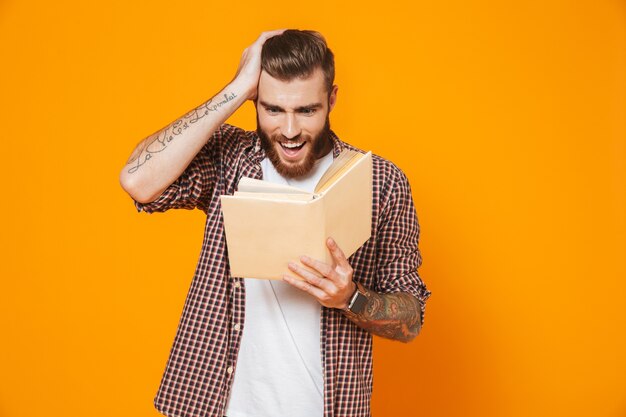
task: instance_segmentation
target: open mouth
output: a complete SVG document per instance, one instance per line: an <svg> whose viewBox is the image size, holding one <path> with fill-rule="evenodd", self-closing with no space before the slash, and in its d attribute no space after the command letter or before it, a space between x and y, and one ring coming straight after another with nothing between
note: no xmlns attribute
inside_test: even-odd
<svg viewBox="0 0 626 417"><path fill-rule="evenodd" d="M279 142L284 154L287 156L292 158L297 157L300 152L304 147L306 143L306 141L303 141L299 142Z"/></svg>

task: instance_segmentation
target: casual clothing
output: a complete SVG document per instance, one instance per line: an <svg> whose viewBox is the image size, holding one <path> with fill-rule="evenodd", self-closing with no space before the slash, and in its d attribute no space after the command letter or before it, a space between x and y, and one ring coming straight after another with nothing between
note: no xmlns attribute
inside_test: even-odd
<svg viewBox="0 0 626 417"><path fill-rule="evenodd" d="M320 322L321 306L315 298L283 281L277 281L245 278L246 291L245 302L246 319L235 369L234 380L226 413L227 417L254 417L277 416L302 417L322 417L324 404L323 397L324 386L320 344ZM261 163L264 181L296 187L306 191L313 192L317 183L334 160L330 151L326 156L317 160L311 171L305 176L295 179L288 179L280 175L267 157Z"/></svg>
<svg viewBox="0 0 626 417"><path fill-rule="evenodd" d="M147 204L135 203L138 210L150 213L175 208L202 209L207 215L202 251L186 301L175 339L155 401L157 410L171 417L223 416L230 393L241 340L241 330L245 325L245 284L243 278L230 277L219 195L233 195L242 176L262 179L261 162L265 157L257 134L224 124L210 139L179 178L155 201ZM408 182L404 174L390 162L375 156L373 164L372 236L349 260L354 272L354 280L378 293L409 292L420 301L423 317L426 299L431 295L417 273L421 260L418 248L419 229ZM372 386L372 336L353 323L339 310L322 307L320 340L324 379L324 417L369 417ZM344 148L355 149L332 134L334 158Z"/></svg>

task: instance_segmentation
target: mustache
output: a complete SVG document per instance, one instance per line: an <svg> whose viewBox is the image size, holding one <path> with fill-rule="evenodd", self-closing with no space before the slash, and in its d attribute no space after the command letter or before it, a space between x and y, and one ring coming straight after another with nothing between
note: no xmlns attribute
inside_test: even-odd
<svg viewBox="0 0 626 417"><path fill-rule="evenodd" d="M279 142L288 143L295 142L299 142L302 140L307 141L311 140L309 135L304 135L301 133L296 136L289 138L288 138L281 134L276 134L271 136L270 138L272 141Z"/></svg>

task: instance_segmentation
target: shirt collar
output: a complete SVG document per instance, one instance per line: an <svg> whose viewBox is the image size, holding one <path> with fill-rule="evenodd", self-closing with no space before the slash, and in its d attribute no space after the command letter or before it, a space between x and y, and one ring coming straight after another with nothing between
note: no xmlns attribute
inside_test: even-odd
<svg viewBox="0 0 626 417"><path fill-rule="evenodd" d="M333 142L333 158L337 158L341 152L342 152L345 147L345 145L331 129L330 133L330 137Z"/></svg>

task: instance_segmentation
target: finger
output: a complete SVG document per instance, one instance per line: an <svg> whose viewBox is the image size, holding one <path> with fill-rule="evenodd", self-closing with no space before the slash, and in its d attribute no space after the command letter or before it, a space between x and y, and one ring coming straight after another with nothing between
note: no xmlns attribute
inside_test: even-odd
<svg viewBox="0 0 626 417"><path fill-rule="evenodd" d="M311 258L307 256L302 256L300 259L303 264L313 269L318 272L323 276L332 280L331 276L334 272L333 268L329 265L321 261Z"/></svg>
<svg viewBox="0 0 626 417"><path fill-rule="evenodd" d="M309 283L321 289L328 295L332 295L336 293L337 289L333 282L310 271L294 263L289 263L288 267L291 271L295 273L304 279Z"/></svg>
<svg viewBox="0 0 626 417"><path fill-rule="evenodd" d="M284 28L283 29L279 29L270 31L263 32L263 35L266 35L267 38L275 36L281 34L288 29Z"/></svg>
<svg viewBox="0 0 626 417"><path fill-rule="evenodd" d="M262 44L268 39L274 36L282 34L286 29L278 29L280 30L276 30L264 32L259 36L258 41Z"/></svg>
<svg viewBox="0 0 626 417"><path fill-rule="evenodd" d="M328 238L326 243L331 255L335 261L337 265L343 268L349 269L351 266L346 258L344 253L341 249L332 238Z"/></svg>
<svg viewBox="0 0 626 417"><path fill-rule="evenodd" d="M325 277L326 279L331 281L336 287L340 286L345 280L338 272L334 267L327 264L318 260L303 256L301 260L303 264L315 270Z"/></svg>
<svg viewBox="0 0 626 417"><path fill-rule="evenodd" d="M287 282L293 286L303 291L308 293L320 301L326 299L326 293L319 288L305 281L299 280L293 277L288 275L284 275L283 280Z"/></svg>

